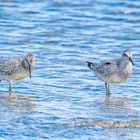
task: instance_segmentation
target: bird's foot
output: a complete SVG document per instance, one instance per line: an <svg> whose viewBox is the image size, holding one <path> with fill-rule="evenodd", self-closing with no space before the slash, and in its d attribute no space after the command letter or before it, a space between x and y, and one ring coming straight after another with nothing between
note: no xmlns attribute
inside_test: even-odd
<svg viewBox="0 0 140 140"><path fill-rule="evenodd" d="M106 96L110 96L112 94L109 90L109 92L106 92Z"/></svg>
<svg viewBox="0 0 140 140"><path fill-rule="evenodd" d="M106 95L106 99L105 100L106 104L110 104L111 96L111 92L107 92Z"/></svg>

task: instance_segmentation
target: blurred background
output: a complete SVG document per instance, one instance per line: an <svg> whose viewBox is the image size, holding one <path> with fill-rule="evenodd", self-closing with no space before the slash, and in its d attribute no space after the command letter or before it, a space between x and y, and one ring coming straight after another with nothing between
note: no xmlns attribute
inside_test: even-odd
<svg viewBox="0 0 140 140"><path fill-rule="evenodd" d="M29 52L33 52L36 57L36 66L32 75L32 79L28 78L14 84L13 87L12 97L8 98L8 92L4 92L8 89L8 84L4 82L0 83L0 139L5 140L44 140L65 140L69 139L76 140L127 140L139 140L140 129L124 128L115 128L93 127L87 124L83 126L81 122L92 122L100 120L119 121L139 120L140 114L140 89L139 85L140 81L140 66L139 62L140 58L140 0L134 0L75 0L71 1L67 0L0 0L0 56L5 57L9 57L22 56ZM133 74L128 81L120 85L114 85L112 88L112 102L106 105L105 98L105 92L104 83L98 80L86 66L85 61L93 61L97 62L103 59L107 59L119 57L124 49L131 49L133 52L134 70ZM74 124L78 122L78 127Z"/></svg>

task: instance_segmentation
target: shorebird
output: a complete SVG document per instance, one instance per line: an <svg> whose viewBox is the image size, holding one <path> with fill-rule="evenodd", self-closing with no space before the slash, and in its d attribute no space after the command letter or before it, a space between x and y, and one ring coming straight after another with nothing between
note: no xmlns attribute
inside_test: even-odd
<svg viewBox="0 0 140 140"><path fill-rule="evenodd" d="M105 83L106 93L108 95L112 94L111 93L110 86L112 84L118 84L124 82L129 78L132 73L132 65L134 64L132 60L132 52L129 50L124 50L121 57L116 59L108 60L101 61L100 63L89 62L87 61L88 66L92 71L93 69L93 71L95 75L96 76L102 81Z"/></svg>
<svg viewBox="0 0 140 140"><path fill-rule="evenodd" d="M28 53L27 55L19 57L6 59L0 59L0 81L5 80L9 82L9 91L11 91L11 87L13 82L26 78L28 75L31 79L31 72L33 71L35 64L35 58L33 54L32 53Z"/></svg>

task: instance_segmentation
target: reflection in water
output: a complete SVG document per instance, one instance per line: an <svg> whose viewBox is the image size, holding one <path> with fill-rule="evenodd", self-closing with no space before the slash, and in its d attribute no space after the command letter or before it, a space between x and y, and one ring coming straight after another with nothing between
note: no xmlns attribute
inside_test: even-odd
<svg viewBox="0 0 140 140"><path fill-rule="evenodd" d="M107 95L105 101L106 105L113 106L126 107L128 107L130 105L129 98L127 97L122 97L116 96L116 97L111 95Z"/></svg>
<svg viewBox="0 0 140 140"><path fill-rule="evenodd" d="M55 0L50 1L40 0L33 1L29 0L16 1L12 0L4 0L0 2L1 13L0 11L0 46L0 56L5 57L9 56L13 57L19 55L23 55L29 52L35 53L37 60L37 64L32 79L28 78L18 83L13 85L13 89L20 91L22 93L13 92L10 98L8 92L0 93L0 138L19 140L20 139L62 139L72 139L87 140L90 135L99 140L112 139L125 139L117 136L123 134L130 134L126 139L138 139L140 133L140 129L129 129L126 133L126 129L117 129L117 131L105 129L90 127L90 122L94 121L98 121L99 126L107 123L107 127L113 120L117 126L116 121L122 122L123 121L139 120L140 116L140 85L139 87L140 79L139 71L140 49L139 45L140 35L140 2L137 0L128 0L124 1L120 0L114 1L100 0L83 0L79 1ZM134 53L134 73L128 82L124 83L124 87L116 86L117 90L115 97L113 93L110 98L105 99L104 89L87 68L84 62L86 60L91 60L97 62L101 59L110 59L115 57L119 57L119 53L126 48L131 49ZM85 122L89 122L89 127L85 128L86 124L80 127L56 127L60 124L78 122ZM8 85L2 82L0 85L0 90L6 90ZM128 98L118 96L117 92L127 96ZM124 89L128 90L125 93ZM46 129L44 126L48 126Z"/></svg>
<svg viewBox="0 0 140 140"><path fill-rule="evenodd" d="M0 92L0 95L2 95L0 98L1 98L0 100L0 104L10 107L13 107L17 109L24 109L29 108L27 109L34 107L35 105L34 103L33 105L34 97L30 96L28 96L25 94L23 95L16 91L15 93L15 91L13 92L8 96L7 96L6 92ZM8 94L10 93L8 92L7 92Z"/></svg>
<svg viewBox="0 0 140 140"><path fill-rule="evenodd" d="M98 119L91 121L78 121L68 124L68 126L73 127L85 127L102 128L140 128L140 122L137 118L138 112L137 112L134 110L129 108L130 104L130 101L128 97L122 97L116 96L116 97L113 95L109 95L111 96L106 96L105 103L106 106L107 104L107 107L102 107L103 104L98 108L103 116L104 116L105 113L110 114L112 116L119 116L119 118L122 117L122 119L115 119L114 117L106 118ZM135 117L131 119L128 119L128 116ZM124 115L124 119L123 117Z"/></svg>

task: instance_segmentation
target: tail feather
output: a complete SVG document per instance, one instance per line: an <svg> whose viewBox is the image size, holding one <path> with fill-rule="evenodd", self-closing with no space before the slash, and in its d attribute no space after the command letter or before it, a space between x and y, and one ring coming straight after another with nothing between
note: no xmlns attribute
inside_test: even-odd
<svg viewBox="0 0 140 140"><path fill-rule="evenodd" d="M86 61L88 67L92 70L94 69L93 66L94 68L94 64L92 62Z"/></svg>

